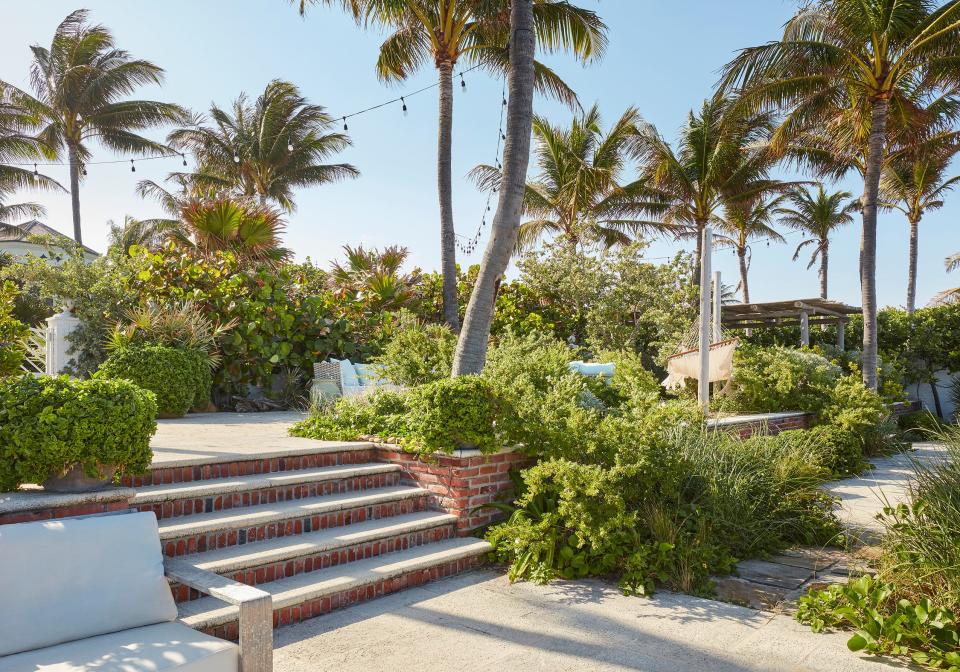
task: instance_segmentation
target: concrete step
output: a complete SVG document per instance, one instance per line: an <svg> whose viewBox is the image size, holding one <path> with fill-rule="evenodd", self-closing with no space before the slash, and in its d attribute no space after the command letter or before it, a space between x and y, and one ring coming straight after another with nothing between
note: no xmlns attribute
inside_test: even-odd
<svg viewBox="0 0 960 672"><path fill-rule="evenodd" d="M472 538L455 538L402 551L262 584L258 587L273 595L274 627L296 622L324 614L335 609L467 570L477 565L492 547L488 542ZM237 608L208 597L179 604L180 621L194 628L222 638L236 639Z"/></svg>
<svg viewBox="0 0 960 672"><path fill-rule="evenodd" d="M159 534L166 556L177 556L308 532L426 510L429 491L411 486L391 486L354 493L350 492L313 498L246 507L225 511L216 511L160 521Z"/></svg>
<svg viewBox="0 0 960 672"><path fill-rule="evenodd" d="M397 485L402 475L399 465L376 463L356 464L240 476L234 477L138 487L132 503L139 511L153 511L159 519L203 513L331 494Z"/></svg>
<svg viewBox="0 0 960 672"><path fill-rule="evenodd" d="M447 539L455 536L456 515L432 511L424 511L380 520L372 520L347 526L238 546L233 546L185 556L178 560L190 563L201 569L228 576L238 582L255 585L271 582L303 573L315 571ZM174 584L171 588L177 602L201 598L200 594L184 585Z"/></svg>
<svg viewBox="0 0 960 672"><path fill-rule="evenodd" d="M204 446L202 440L198 440L198 445L190 450L151 445L154 449L154 461L145 475L122 477L122 485L129 487L138 487L196 481L351 464L372 463L377 457L377 450L372 444L365 442L328 442L283 437L282 445L264 445L256 453L223 451L221 447Z"/></svg>

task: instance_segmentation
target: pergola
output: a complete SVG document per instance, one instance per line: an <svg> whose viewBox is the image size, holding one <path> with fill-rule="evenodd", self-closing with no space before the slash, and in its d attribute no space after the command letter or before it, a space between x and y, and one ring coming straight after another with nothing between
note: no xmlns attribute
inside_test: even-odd
<svg viewBox="0 0 960 672"><path fill-rule="evenodd" d="M842 350L844 346L844 326L851 316L862 314L862 308L848 305L837 301L816 298L809 299L742 304L723 305L721 309L721 325L727 329L754 329L791 326L799 326L801 331L801 344L809 347L809 333L810 325L838 324L837 346Z"/></svg>

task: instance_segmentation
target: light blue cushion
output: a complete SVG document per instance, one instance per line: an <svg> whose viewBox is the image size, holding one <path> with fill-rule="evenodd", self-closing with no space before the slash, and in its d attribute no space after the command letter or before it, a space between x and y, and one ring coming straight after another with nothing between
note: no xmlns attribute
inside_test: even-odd
<svg viewBox="0 0 960 672"><path fill-rule="evenodd" d="M358 364L353 365L359 380L361 386L379 386L384 382L381 374L382 367L376 364Z"/></svg>
<svg viewBox="0 0 960 672"><path fill-rule="evenodd" d="M570 370L585 376L599 376L607 378L613 377L615 370L615 363L590 363L579 361L570 362Z"/></svg>
<svg viewBox="0 0 960 672"><path fill-rule="evenodd" d="M360 383L358 376L353 364L347 359L339 361L340 365L341 385L343 389L358 387Z"/></svg>

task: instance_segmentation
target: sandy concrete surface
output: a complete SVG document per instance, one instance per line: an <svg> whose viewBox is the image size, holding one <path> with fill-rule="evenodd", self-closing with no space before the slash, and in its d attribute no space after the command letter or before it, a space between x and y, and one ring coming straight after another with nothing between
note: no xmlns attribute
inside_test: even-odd
<svg viewBox="0 0 960 672"><path fill-rule="evenodd" d="M786 616L773 615L725 603L678 594L660 593L651 599L622 596L615 586L593 580L539 586L523 583L511 585L499 571L482 570L405 591L275 631L275 669L279 672L315 672L319 670L412 671L548 670L552 672L616 670L726 672L876 672L901 668L892 662L853 654L846 649L847 635L835 633L818 635Z"/></svg>

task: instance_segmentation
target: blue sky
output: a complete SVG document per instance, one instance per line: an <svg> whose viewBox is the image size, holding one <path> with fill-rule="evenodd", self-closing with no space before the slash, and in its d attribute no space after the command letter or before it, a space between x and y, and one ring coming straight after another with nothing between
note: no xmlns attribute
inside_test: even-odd
<svg viewBox="0 0 960 672"><path fill-rule="evenodd" d="M304 21L285 0L165 0L161 2L131 2L127 0L86 0L92 19L111 28L119 46L166 69L166 83L161 89L144 88L138 95L175 102L204 111L213 100L224 107L243 90L254 96L274 77L293 81L314 102L325 105L333 116L348 114L434 82L434 72L426 69L401 87L379 84L373 68L381 35L361 31L335 10L314 7ZM667 137L673 139L687 112L709 94L721 67L737 49L773 38L795 7L793 0L601 0L579 0L600 13L610 26L610 47L603 61L584 68L562 55L543 57L577 92L585 107L597 101L608 123L632 104ZM349 120L354 146L341 157L359 167L362 177L346 183L302 191L297 198L298 210L290 216L285 242L301 257L323 262L338 256L342 244L380 246L401 243L410 249L412 263L431 270L439 265L435 163L436 91L408 98L409 115L404 118L398 104ZM480 223L485 199L465 177L471 167L494 160L500 107L500 83L479 72L467 74L467 92L456 91L453 160L455 219L458 232L470 237ZM181 169L177 159L138 162L135 175L127 163L92 166L80 192L85 242L98 250L104 247L108 220L161 214L155 205L140 200L132 191L137 179L162 179L168 171ZM8 37L0 43L0 79L26 85L32 43L47 44L57 23L79 4L57 0L16 4L8 1L3 11ZM817 295L816 271L790 259L799 236L790 235L791 245L757 245L751 270L751 294L755 302ZM935 292L960 283L960 278L946 275L942 258L960 248L960 192L922 222L918 303L926 303ZM907 227L899 213L883 213L879 225L878 277L880 305L902 305L905 299ZM831 297L859 305L858 225L837 234L831 253ZM66 233L71 230L68 194L22 193L20 197L41 202L49 209L48 223ZM535 109L560 123L570 120L570 110L541 98ZM736 258L728 251L719 251L716 263L728 283L736 283ZM648 256L659 259L680 249L677 243L653 242ZM67 183L66 168L52 167L46 172ZM851 180L843 186L858 195L861 187ZM117 158L101 149L94 160ZM460 263L478 263L480 250Z"/></svg>

